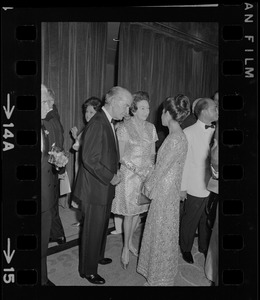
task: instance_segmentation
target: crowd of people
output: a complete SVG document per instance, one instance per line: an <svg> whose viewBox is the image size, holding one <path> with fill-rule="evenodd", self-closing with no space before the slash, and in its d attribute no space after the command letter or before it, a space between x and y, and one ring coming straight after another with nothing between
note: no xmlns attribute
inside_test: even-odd
<svg viewBox="0 0 260 300"><path fill-rule="evenodd" d="M218 285L218 129L218 91L212 98L198 98L191 104L189 98L182 94L166 98L162 104L161 124L168 129L168 134L157 150L158 136L155 126L147 120L150 110L149 94L141 90L133 93L122 87L114 86L105 94L104 105L100 98L92 97L86 100L83 105L83 113L86 123L80 133L76 127L71 128L71 134L74 140L73 148L76 154L75 167L75 178L71 196L71 205L80 209L81 215L80 221L79 268L79 275L93 284L104 284L106 280L98 274L98 265L110 264L113 260L105 256L106 243L109 220L112 212L115 216L115 223L118 222L121 228L115 231L123 232L123 244L120 261L123 269L127 271L130 255L137 256L137 272L146 277L146 286L173 286L178 269L179 250L187 263L194 263L191 251L197 232L199 251L205 255L205 274L212 284ZM42 84L41 102L42 106L42 127L41 131L42 173L42 285L55 285L48 280L46 258L49 241L65 242L65 236L58 213L58 181L62 179L66 167L54 167L50 163L48 154L54 142L63 150L63 130L55 104L52 91ZM140 221L140 214L146 214L140 250L135 248L133 242L133 235ZM139 202L140 196L144 196L150 200L145 205ZM183 210L180 215L180 202L184 203Z"/></svg>

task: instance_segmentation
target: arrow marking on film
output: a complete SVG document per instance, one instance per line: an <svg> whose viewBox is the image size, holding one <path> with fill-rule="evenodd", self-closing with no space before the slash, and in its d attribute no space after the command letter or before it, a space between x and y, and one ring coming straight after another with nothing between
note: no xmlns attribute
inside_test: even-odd
<svg viewBox="0 0 260 300"><path fill-rule="evenodd" d="M10 95L8 92L7 97L7 108L4 106L3 106L7 119L10 119L11 116L15 107L16 106L12 106L11 111L10 108Z"/></svg>
<svg viewBox="0 0 260 300"><path fill-rule="evenodd" d="M10 253L11 249L10 251L10 238L8 238L7 241L7 252L4 250L3 250L6 260L8 264L10 263L15 252L15 250L12 251L12 253Z"/></svg>

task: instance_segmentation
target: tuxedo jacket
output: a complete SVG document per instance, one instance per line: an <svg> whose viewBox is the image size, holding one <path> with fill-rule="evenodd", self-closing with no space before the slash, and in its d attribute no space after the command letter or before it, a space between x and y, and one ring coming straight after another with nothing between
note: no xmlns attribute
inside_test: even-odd
<svg viewBox="0 0 260 300"><path fill-rule="evenodd" d="M46 117L42 121L45 127L49 132L48 136L49 138L49 147L50 149L52 145L54 142L56 146L61 148L63 151L64 137L64 130L62 125L60 121L60 117L59 115L56 107L54 103L53 108L53 109L47 113Z"/></svg>
<svg viewBox="0 0 260 300"><path fill-rule="evenodd" d="M62 150L63 150L64 138L64 130L62 125L60 121L60 117L57 110L57 109L54 103L52 110L47 113L46 117L41 121L48 132L49 146L49 151L50 151L53 144L54 144ZM61 168L60 168L58 172L53 165L52 170L52 174L53 172L56 188L56 198L60 197L59 196L59 192L58 189L59 185L58 178L58 174L63 174L65 171L65 167Z"/></svg>
<svg viewBox="0 0 260 300"><path fill-rule="evenodd" d="M119 154L116 146L116 142L112 127L105 113L102 110L94 115L85 128L82 134L81 147L82 145L80 160L80 165L76 180L73 196L82 201L82 210L84 210L84 203L96 205L111 205L115 192L115 187L109 183L117 172L119 163Z"/></svg>
<svg viewBox="0 0 260 300"><path fill-rule="evenodd" d="M41 130L42 130L42 139L43 149L41 155L41 212L44 212L51 209L54 206L55 202L54 195L55 183L54 178L52 172L52 165L48 162L49 154L48 155L49 147L49 142L48 135L44 126L43 126Z"/></svg>
<svg viewBox="0 0 260 300"><path fill-rule="evenodd" d="M210 142L215 129L211 128L206 129L204 123L197 119L197 122L191 126L188 127L183 130L187 138L188 142L188 151L185 163L182 177L181 190L185 191L189 194L196 197L201 197L203 198L208 196L210 192L207 189L207 185L210 178L210 163L209 158Z"/></svg>

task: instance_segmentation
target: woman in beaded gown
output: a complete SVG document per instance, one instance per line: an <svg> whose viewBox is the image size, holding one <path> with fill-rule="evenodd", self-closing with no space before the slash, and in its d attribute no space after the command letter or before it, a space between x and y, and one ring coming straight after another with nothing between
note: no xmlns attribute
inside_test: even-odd
<svg viewBox="0 0 260 300"><path fill-rule="evenodd" d="M132 240L138 219L139 214L146 212L148 209L149 205L138 206L137 199L141 189L141 185L146 178L148 174L153 168L155 156L155 142L158 140L155 126L146 120L149 114L149 95L145 92L138 92L133 95L133 102L130 108L130 112L134 115L128 120L119 125L117 129L117 134L119 143L120 159L121 165L120 169L122 176L121 182L116 186L115 197L113 200L111 212L115 214L124 216L123 224L124 236L124 244L121 259L122 268L126 269L129 262L129 250L133 255L138 256L138 251L134 246Z"/></svg>
<svg viewBox="0 0 260 300"><path fill-rule="evenodd" d="M155 168L147 180L144 185L144 193L152 200L150 206L145 225L138 262L137 272L143 275L148 280L145 285L158 286L173 286L178 267L179 235L179 215L180 195L181 181L184 164L187 155L188 143L186 138L179 124L187 117L190 112L190 108L189 99L183 95L178 95L175 97L168 97L163 104L163 110L161 118L163 126L168 126L169 133L158 151Z"/></svg>

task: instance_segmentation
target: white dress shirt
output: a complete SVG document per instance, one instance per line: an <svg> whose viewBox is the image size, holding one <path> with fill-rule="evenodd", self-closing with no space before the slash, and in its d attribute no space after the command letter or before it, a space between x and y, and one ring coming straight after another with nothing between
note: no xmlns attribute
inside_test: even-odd
<svg viewBox="0 0 260 300"><path fill-rule="evenodd" d="M106 115L109 121L114 134L115 139L116 141L116 135L114 126L111 121L112 121L113 118L111 116L105 108L106 107L102 106L102 109Z"/></svg>
<svg viewBox="0 0 260 300"><path fill-rule="evenodd" d="M210 147L209 146L211 139L215 129L213 128L209 128L205 129L205 124L198 119L197 122L191 126L188 127L183 130L187 138L188 142L188 150L183 172L181 188L182 191L187 191L187 193L193 196L198 197L207 197L210 193L207 188L208 181L210 177L209 154Z"/></svg>

